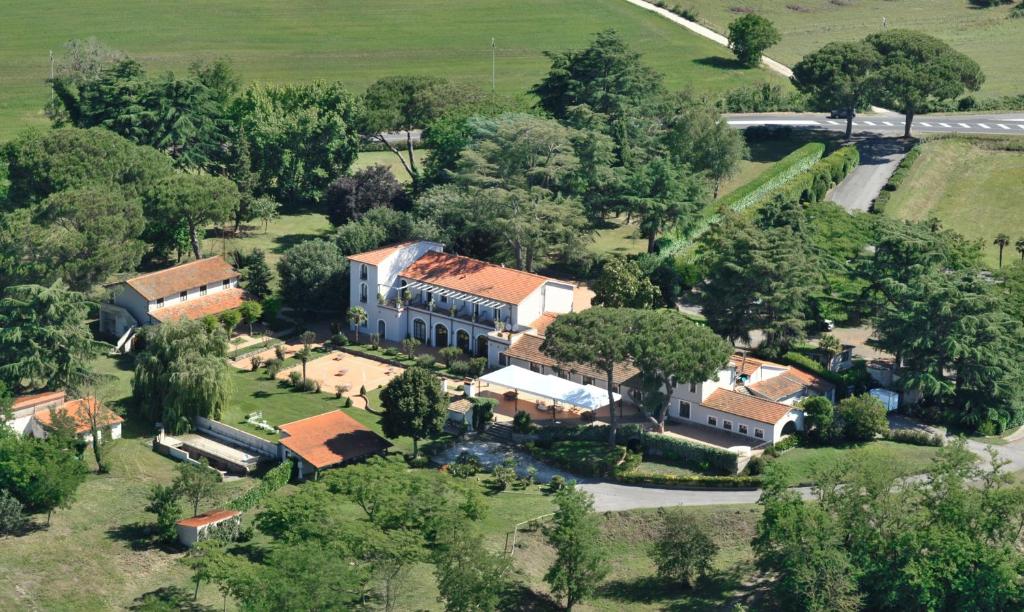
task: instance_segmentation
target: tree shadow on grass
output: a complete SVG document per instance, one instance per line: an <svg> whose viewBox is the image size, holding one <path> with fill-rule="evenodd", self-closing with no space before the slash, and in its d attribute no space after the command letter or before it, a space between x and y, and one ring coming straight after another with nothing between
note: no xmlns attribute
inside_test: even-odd
<svg viewBox="0 0 1024 612"><path fill-rule="evenodd" d="M625 603L659 604L668 610L682 610L730 608L732 593L741 587L741 576L737 567L727 571L715 573L700 580L695 587L691 588L681 583L652 576L610 581L603 584L597 591L601 596Z"/></svg>
<svg viewBox="0 0 1024 612"><path fill-rule="evenodd" d="M707 56L709 57L698 58L691 61L696 64L709 67L726 70L745 70L749 68L736 59L719 56Z"/></svg>
<svg viewBox="0 0 1024 612"><path fill-rule="evenodd" d="M502 597L502 604L498 609L505 610L514 610L518 612L544 612L562 610L562 606L548 595L536 592L525 585L520 583L515 583L505 590Z"/></svg>
<svg viewBox="0 0 1024 612"><path fill-rule="evenodd" d="M302 242L319 238L323 238L325 234L319 233L298 233L296 234L289 234L276 237L272 240L275 245L271 250L274 254L282 254L292 247Z"/></svg>
<svg viewBox="0 0 1024 612"><path fill-rule="evenodd" d="M111 539L127 542L133 551L139 551L158 550L169 553L181 551L176 543L169 543L158 540L153 533L153 525L138 522L113 527L107 530L107 536Z"/></svg>
<svg viewBox="0 0 1024 612"><path fill-rule="evenodd" d="M128 609L134 611L140 611L152 612L164 610L172 610L180 612L211 612L217 609L197 602L193 600L193 593L177 586L165 586L143 594L137 598L129 605Z"/></svg>

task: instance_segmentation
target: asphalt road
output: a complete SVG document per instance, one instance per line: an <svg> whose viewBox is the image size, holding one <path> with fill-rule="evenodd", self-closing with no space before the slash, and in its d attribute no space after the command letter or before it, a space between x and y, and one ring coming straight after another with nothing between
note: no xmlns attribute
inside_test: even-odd
<svg viewBox="0 0 1024 612"><path fill-rule="evenodd" d="M860 153L860 163L849 175L834 188L827 198L850 212L866 212L880 192L908 150L905 141L893 138L868 137L858 141L856 145Z"/></svg>
<svg viewBox="0 0 1024 612"><path fill-rule="evenodd" d="M924 115L915 116L911 133L961 133L1015 135L1024 136L1024 112L1012 113ZM846 121L841 119L829 119L825 113L765 113L761 114L728 114L724 116L729 125L739 128L763 125L784 126L835 131L845 131ZM903 134L904 126L904 115L893 114L868 114L857 116L853 123L853 134L890 136Z"/></svg>

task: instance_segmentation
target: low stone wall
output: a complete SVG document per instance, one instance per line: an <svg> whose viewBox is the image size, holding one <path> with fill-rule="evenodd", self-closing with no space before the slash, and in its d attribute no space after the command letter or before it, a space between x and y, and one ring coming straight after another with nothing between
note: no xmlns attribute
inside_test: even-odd
<svg viewBox="0 0 1024 612"><path fill-rule="evenodd" d="M266 458L278 460L282 458L279 444L264 439L220 422L197 416L194 422L197 430L206 435L221 439L250 450L254 453Z"/></svg>

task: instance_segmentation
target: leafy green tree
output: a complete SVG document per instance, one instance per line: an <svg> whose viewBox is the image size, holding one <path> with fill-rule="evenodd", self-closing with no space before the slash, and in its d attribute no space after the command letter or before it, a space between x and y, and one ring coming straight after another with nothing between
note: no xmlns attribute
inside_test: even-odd
<svg viewBox="0 0 1024 612"><path fill-rule="evenodd" d="M264 252L256 248L249 257L247 264L241 271L243 278L242 285L246 292L256 300L262 301L271 296L271 284L273 280L273 273L267 264Z"/></svg>
<svg viewBox="0 0 1024 612"><path fill-rule="evenodd" d="M463 356L464 354L463 350L456 346L448 346L439 350L438 353L446 367L450 367L453 362Z"/></svg>
<svg viewBox="0 0 1024 612"><path fill-rule="evenodd" d="M58 283L48 287L28 285L6 287L0 300L0 376L11 389L27 391L38 389L63 389L74 392L93 379L89 369L91 361L106 351L109 345L93 340L88 324L90 304L82 294L69 291Z"/></svg>
<svg viewBox="0 0 1024 612"><path fill-rule="evenodd" d="M820 396L811 396L800 401L799 407L803 409L805 417L804 422L804 429L819 439L826 439L831 435L835 414L834 404L826 397Z"/></svg>
<svg viewBox="0 0 1024 612"><path fill-rule="evenodd" d="M106 280L114 272L133 271L141 261L146 245L139 239L145 222L139 200L127 200L117 190L86 187L69 189L51 194L34 209L34 222L47 229L40 235L42 242L34 245L49 264L72 289L85 291Z"/></svg>
<svg viewBox="0 0 1024 612"><path fill-rule="evenodd" d="M845 139L850 139L855 111L866 104L870 98L869 86L874 72L878 68L882 58L875 48L863 41L851 42L832 42L805 56L793 67L792 83L797 89L810 97L810 101L817 110L842 109L847 111Z"/></svg>
<svg viewBox="0 0 1024 612"><path fill-rule="evenodd" d="M583 311L561 315L547 328L541 349L544 354L563 364L579 363L593 366L605 374L608 393L608 408L610 416L609 445L615 446L618 423L613 393L615 369L632 358L635 345L633 341L636 329L637 311L621 308L594 307Z"/></svg>
<svg viewBox="0 0 1024 612"><path fill-rule="evenodd" d="M1020 238L1014 243L1015 249L1021 256L1021 261L1024 262L1024 238Z"/></svg>
<svg viewBox="0 0 1024 612"><path fill-rule="evenodd" d="M153 202L158 214L168 226L183 222L187 227L190 244L195 258L201 259L200 230L211 223L224 222L230 218L239 205L239 194L235 185L228 179L206 175L180 173L158 182L155 187Z"/></svg>
<svg viewBox="0 0 1024 612"><path fill-rule="evenodd" d="M645 383L644 404L649 419L663 432L671 401L675 384L697 384L717 378L719 372L726 366L733 351L733 346L706 327L693 323L677 310L660 309L635 312L632 328L631 351L634 363L641 371Z"/></svg>
<svg viewBox="0 0 1024 612"><path fill-rule="evenodd" d="M0 491L6 490L30 512L46 512L48 525L53 511L59 508L68 508L74 500L79 486L85 481L87 470L78 453L73 452L58 439L37 440L31 437L19 437L9 429L0 430Z"/></svg>
<svg viewBox="0 0 1024 612"><path fill-rule="evenodd" d="M17 533L25 523L25 519L23 515L23 506L11 493L4 489L0 489L0 536Z"/></svg>
<svg viewBox="0 0 1024 612"><path fill-rule="evenodd" d="M763 52L778 43L781 39L781 35L778 30L770 20L755 13L747 13L730 23L728 27L728 36L729 46L733 51L740 63L747 67L754 67L759 66Z"/></svg>
<svg viewBox="0 0 1024 612"><path fill-rule="evenodd" d="M657 252L656 241L665 232L671 230L686 231L694 222L696 213L705 196L702 181L696 176L689 173L684 166L682 170L663 158L649 160L630 175L625 199L627 207L638 216L640 233L648 240L647 253Z"/></svg>
<svg viewBox="0 0 1024 612"><path fill-rule="evenodd" d="M841 400L836 410L836 416L841 425L843 435L847 440L855 442L863 442L872 440L878 435L886 433L889 429L885 406L876 398L868 394L850 397Z"/></svg>
<svg viewBox="0 0 1024 612"><path fill-rule="evenodd" d="M705 174L713 186L713 195L717 199L721 181L735 174L741 161L748 156L749 152L742 132L731 127L721 116L715 107L704 102L690 99L686 96L677 96L675 104L670 105L664 113L665 131L662 141L676 167L687 165L692 171Z"/></svg>
<svg viewBox="0 0 1024 612"><path fill-rule="evenodd" d="M804 503L799 494L786 488L783 472L769 468L760 503L763 507L763 514L758 523L753 545L758 568L776 576L776 585L771 592L783 609L822 612L829 610L852 612L862 608L862 599L856 579L856 568L844 546L843 528L834 517L817 506Z"/></svg>
<svg viewBox="0 0 1024 612"><path fill-rule="evenodd" d="M287 304L304 311L327 308L337 308L340 299L347 263L337 246L325 240L310 240L298 244L286 251L277 265L278 274L280 279L280 294Z"/></svg>
<svg viewBox="0 0 1024 612"><path fill-rule="evenodd" d="M479 533L472 533L468 535L461 534L437 549L433 555L434 571L440 596L446 610L452 612L470 612L499 609L512 569L510 559L506 556L488 552Z"/></svg>
<svg viewBox="0 0 1024 612"><path fill-rule="evenodd" d="M605 261L598 277L593 283L591 287L595 293L593 304L611 307L642 308L654 308L661 300L661 295L659 290L642 271L635 261L621 257L612 256Z"/></svg>
<svg viewBox="0 0 1024 612"><path fill-rule="evenodd" d="M414 184L420 179L421 171L417 166L411 131L423 128L460 102L460 95L467 93L464 89L458 90L445 80L426 76L392 76L380 79L371 84L363 95L363 109L360 117L359 130L365 137L375 140L385 146L397 157ZM405 132L405 155L387 140L385 133Z"/></svg>
<svg viewBox="0 0 1024 612"><path fill-rule="evenodd" d="M937 38L921 32L899 29L893 29L869 35L864 41L874 48L882 57L880 67L875 70L868 86L873 102L879 105L894 108L906 115L904 138L909 138L915 113L934 102L956 98L966 91L977 91L984 82L985 77L979 65L973 60Z"/></svg>
<svg viewBox="0 0 1024 612"><path fill-rule="evenodd" d="M220 314L218 317L219 322L223 325L226 332L229 338L231 337L235 329L244 317L238 309L231 309Z"/></svg>
<svg viewBox="0 0 1024 612"><path fill-rule="evenodd" d="M692 513L681 509L671 509L662 516L660 528L655 542L651 547L649 553L657 568L657 575L665 580L681 583L686 586L692 587L713 570L713 561L719 550L718 546L695 519Z"/></svg>
<svg viewBox="0 0 1024 612"><path fill-rule="evenodd" d="M201 458L198 465L185 462L178 463L178 474L172 486L181 496L187 504L191 505L194 517L199 514L199 507L203 501L208 501L214 494L220 482L218 473L210 468L205 458Z"/></svg>
<svg viewBox="0 0 1024 612"><path fill-rule="evenodd" d="M323 206L330 222L335 226L339 226L361 217L370 209L380 207L391 207L404 196L403 188L391 171L389 167L381 164L376 164L357 171L350 175L343 176L331 183L324 198Z"/></svg>
<svg viewBox="0 0 1024 612"><path fill-rule="evenodd" d="M181 492L173 485L163 485L157 484L152 487L145 510L156 515L157 534L160 539L166 542L173 541L176 537L176 523L181 517L181 510L180 506Z"/></svg>
<svg viewBox="0 0 1024 612"><path fill-rule="evenodd" d="M312 359L313 355L312 346L316 339L315 333L311 331L306 331L301 334L300 339L303 345L303 348L296 352L295 356L302 362L302 380L307 381L306 372L306 367L308 362Z"/></svg>
<svg viewBox="0 0 1024 612"><path fill-rule="evenodd" d="M253 335L253 324L259 320L263 314L263 306L257 301L248 300L243 302L238 311L242 321L248 325L250 335Z"/></svg>
<svg viewBox="0 0 1024 612"><path fill-rule="evenodd" d="M53 61L54 78L49 82L55 95L45 105L44 111L56 127L63 127L71 121L64 104L65 90L72 94L87 83L98 78L103 70L126 58L123 52L110 48L93 37L85 39L70 39L63 44L63 53Z"/></svg>
<svg viewBox="0 0 1024 612"><path fill-rule="evenodd" d="M355 130L358 108L356 100L338 83L316 82L306 84L277 86L260 84L252 84L233 102L231 112L250 148L253 170L258 176L256 195L268 195L290 207L318 203L331 180L345 172L357 157L359 138Z"/></svg>
<svg viewBox="0 0 1024 612"><path fill-rule="evenodd" d="M556 511L551 525L544 530L549 543L556 550L556 559L544 577L555 595L566 600L565 610L570 610L595 592L598 585L608 575L607 552L602 548L597 518L593 511L593 500L589 494L576 488L574 484L570 484L555 494Z"/></svg>
<svg viewBox="0 0 1024 612"><path fill-rule="evenodd" d="M663 93L662 75L642 63L640 54L630 49L621 36L614 30L609 29L596 34L590 46L584 49L544 53L551 61L551 67L543 79L530 90L540 99L540 107L559 120L565 119L574 107L586 105L596 113L617 117Z"/></svg>
<svg viewBox="0 0 1024 612"><path fill-rule="evenodd" d="M365 308L358 306L351 306L347 312L347 318L350 324L353 326L355 334L355 342L359 344L359 331L360 327L366 324L368 320L368 316Z"/></svg>
<svg viewBox="0 0 1024 612"><path fill-rule="evenodd" d="M994 245L998 247L999 259L999 268L1001 269L1003 266L1003 252L1004 248L1010 244L1010 240L1009 236L1004 233L999 233L993 242Z"/></svg>
<svg viewBox="0 0 1024 612"><path fill-rule="evenodd" d="M442 390L439 379L433 372L419 367L412 367L390 381L381 392L380 399L383 412L380 421L384 434L389 437L407 436L413 438L413 457L418 455L418 440L426 438L433 438L442 432L447 416L447 397Z"/></svg>
<svg viewBox="0 0 1024 612"><path fill-rule="evenodd" d="M226 361L227 339L223 328L219 324L208 328L199 321L182 320L144 328L139 332L142 349L136 357L136 365L132 385L133 402L144 416L152 421L160 421L165 429L172 433L182 433L192 428L191 418L201 416L216 419L227 404L232 388L230 368Z"/></svg>

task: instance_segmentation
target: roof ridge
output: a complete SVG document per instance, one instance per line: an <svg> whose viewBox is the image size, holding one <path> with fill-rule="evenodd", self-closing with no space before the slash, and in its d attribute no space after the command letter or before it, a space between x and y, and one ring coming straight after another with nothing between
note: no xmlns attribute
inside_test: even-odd
<svg viewBox="0 0 1024 612"><path fill-rule="evenodd" d="M424 257L441 255L450 258L458 258L481 263L487 266L525 275L532 276L545 281L556 280L550 277L512 267L509 267L502 264L498 264L484 260L463 255L441 251L428 251L415 261L418 261Z"/></svg>
<svg viewBox="0 0 1024 612"><path fill-rule="evenodd" d="M228 262L219 255L211 255L211 256L182 263L166 268L142 274L126 279L122 282L132 281L145 278L154 275L168 272L176 269L214 259L221 259L227 264Z"/></svg>
<svg viewBox="0 0 1024 612"><path fill-rule="evenodd" d="M334 413L339 413L349 417L355 420L354 418L346 414L341 410L337 408L326 412L315 415L308 416L297 420L282 424L277 427L280 429L289 425L293 425L310 419L317 418Z"/></svg>

